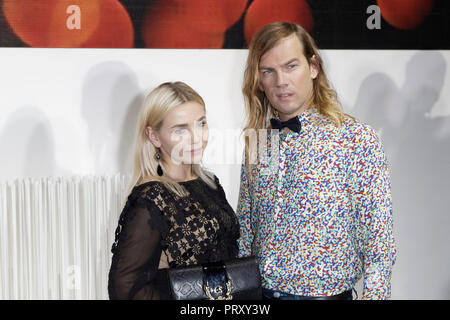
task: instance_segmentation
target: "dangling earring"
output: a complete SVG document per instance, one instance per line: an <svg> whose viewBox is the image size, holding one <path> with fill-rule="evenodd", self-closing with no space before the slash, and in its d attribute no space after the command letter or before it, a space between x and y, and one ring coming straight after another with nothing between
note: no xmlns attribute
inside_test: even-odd
<svg viewBox="0 0 450 320"><path fill-rule="evenodd" d="M156 160L158 160L157 173L160 177L161 176L163 175L163 171L161 165L159 163L160 159L161 161L161 156L159 152L159 150L158 150L155 155Z"/></svg>

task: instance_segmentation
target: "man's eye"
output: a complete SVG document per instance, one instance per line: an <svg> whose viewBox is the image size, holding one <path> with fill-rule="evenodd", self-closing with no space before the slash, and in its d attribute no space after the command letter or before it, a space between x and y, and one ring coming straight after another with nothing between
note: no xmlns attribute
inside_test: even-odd
<svg viewBox="0 0 450 320"><path fill-rule="evenodd" d="M264 75L268 75L272 73L272 71L270 70L265 70L262 72Z"/></svg>
<svg viewBox="0 0 450 320"><path fill-rule="evenodd" d="M198 122L198 126L200 127L204 127L206 125L206 121L200 121L202 122Z"/></svg>
<svg viewBox="0 0 450 320"><path fill-rule="evenodd" d="M296 67L298 65L296 64L292 64L287 67L290 69L292 69Z"/></svg>

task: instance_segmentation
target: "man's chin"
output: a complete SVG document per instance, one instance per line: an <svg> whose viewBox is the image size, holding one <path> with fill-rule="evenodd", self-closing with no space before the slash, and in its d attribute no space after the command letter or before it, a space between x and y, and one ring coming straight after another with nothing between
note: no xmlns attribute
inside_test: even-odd
<svg viewBox="0 0 450 320"><path fill-rule="evenodd" d="M277 110L280 116L280 117L287 118L292 118L293 116L301 114L304 110L307 110L300 107L299 109L298 105L290 104L279 104L275 109Z"/></svg>
<svg viewBox="0 0 450 320"><path fill-rule="evenodd" d="M297 113L299 110L299 108L298 107L294 107L284 105L277 108L276 108L280 116L282 116L287 117Z"/></svg>

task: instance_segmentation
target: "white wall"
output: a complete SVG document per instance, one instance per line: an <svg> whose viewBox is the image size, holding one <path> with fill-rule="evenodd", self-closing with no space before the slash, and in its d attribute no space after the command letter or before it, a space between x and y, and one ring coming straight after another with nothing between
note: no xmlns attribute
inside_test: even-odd
<svg viewBox="0 0 450 320"><path fill-rule="evenodd" d="M129 172L131 149L137 112L146 93L161 82L178 80L185 81L200 93L206 101L208 121L211 129L229 133L225 152L220 156L224 144L212 134L204 161L220 178L232 206L236 208L238 192L241 145L233 146L233 134L238 133L244 122L243 98L241 92L242 76L247 50L57 49L19 48L0 48L0 181L29 177L106 175ZM394 268L392 293L394 299L450 299L450 293L450 232L449 197L450 185L450 76L447 70L450 59L450 51L324 50L323 55L329 77L340 94L345 110L380 130L391 165L395 232L398 248L398 259Z"/></svg>

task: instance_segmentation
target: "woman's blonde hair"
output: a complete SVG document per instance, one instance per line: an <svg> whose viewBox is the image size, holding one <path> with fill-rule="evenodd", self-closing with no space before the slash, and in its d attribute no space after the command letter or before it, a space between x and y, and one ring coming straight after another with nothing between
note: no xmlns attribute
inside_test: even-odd
<svg viewBox="0 0 450 320"><path fill-rule="evenodd" d="M244 74L243 87L243 92L247 114L247 121L243 131L265 129L269 127L269 119L274 116L275 110L270 104L264 93L259 88L259 65L261 57L268 51L277 45L279 41L293 34L295 34L302 45L304 54L309 64L314 63L318 68L318 75L313 81L313 92L312 103L317 109L320 114L327 116L338 126L342 125L346 116L342 109L335 90L331 86L324 71L323 62L318 49L312 37L300 26L296 24L287 22L275 22L264 27L253 37L249 46L249 52ZM252 151L246 136L245 147L245 158L247 164Z"/></svg>
<svg viewBox="0 0 450 320"><path fill-rule="evenodd" d="M132 176L128 191L128 194L132 191L133 187L149 181L160 181L170 190L179 196L182 197L187 195L187 190L180 184L157 174L158 161L155 157L157 149L150 141L146 133L146 128L150 126L153 130L158 131L161 127L163 120L172 109L186 102L197 102L205 108L205 103L199 94L189 86L182 82L166 82L157 87L147 95L139 114L134 146L134 156ZM216 185L214 179L214 175L205 169L199 164L192 164L193 172L212 188L216 189Z"/></svg>

